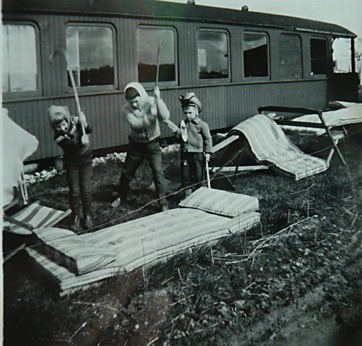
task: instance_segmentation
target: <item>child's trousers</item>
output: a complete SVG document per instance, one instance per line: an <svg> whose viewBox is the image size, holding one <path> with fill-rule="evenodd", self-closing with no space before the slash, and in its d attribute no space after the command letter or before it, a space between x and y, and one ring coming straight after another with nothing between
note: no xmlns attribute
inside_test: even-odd
<svg viewBox="0 0 362 346"><path fill-rule="evenodd" d="M181 168L182 186L185 187L190 186L191 190L195 190L200 187L201 187L204 180L204 153L197 153L181 152Z"/></svg>
<svg viewBox="0 0 362 346"><path fill-rule="evenodd" d="M67 163L66 167L68 183L69 187L69 197L70 207L72 211L73 215L79 215L81 203L83 208L83 213L85 217L91 213L91 188L92 166L92 161L84 163L79 164Z"/></svg>

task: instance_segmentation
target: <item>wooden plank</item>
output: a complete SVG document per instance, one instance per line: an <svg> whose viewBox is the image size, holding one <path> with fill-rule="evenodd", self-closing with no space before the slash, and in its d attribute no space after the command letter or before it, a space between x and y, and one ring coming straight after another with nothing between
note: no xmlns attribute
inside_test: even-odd
<svg viewBox="0 0 362 346"><path fill-rule="evenodd" d="M233 135L229 137L216 145L212 148L212 153L214 153L218 151L231 143L240 138L239 137L238 135Z"/></svg>
<svg viewBox="0 0 362 346"><path fill-rule="evenodd" d="M216 170L219 172L233 172L238 171L236 172L245 171L252 171L269 169L269 166L263 165L251 165L247 166L233 166L217 167L213 167L209 169Z"/></svg>

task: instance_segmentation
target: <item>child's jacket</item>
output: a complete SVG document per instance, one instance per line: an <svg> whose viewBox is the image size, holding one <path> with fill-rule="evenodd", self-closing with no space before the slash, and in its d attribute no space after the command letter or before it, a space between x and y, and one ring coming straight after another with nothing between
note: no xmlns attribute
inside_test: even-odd
<svg viewBox="0 0 362 346"><path fill-rule="evenodd" d="M208 124L200 119L198 116L194 119L189 121L185 120L186 125L187 137L187 142L181 141L181 152L197 153L201 153L203 152L208 153L212 153L212 139L209 128Z"/></svg>
<svg viewBox="0 0 362 346"><path fill-rule="evenodd" d="M71 163L76 164L88 162L92 160L92 151L91 142L87 145L83 145L81 141L82 131L80 123L78 117L71 117L69 126L69 130L65 136L61 134L55 133L54 138L56 142L63 150L64 154L63 159L65 163ZM84 131L88 134L91 133L91 128L88 123Z"/></svg>
<svg viewBox="0 0 362 346"><path fill-rule="evenodd" d="M130 127L130 138L139 143L146 143L158 139L161 134L159 123L159 121L163 121L169 119L170 115L168 108L162 99L158 99L154 97L149 96L141 84L136 82L131 82L124 88L126 89L131 87L137 90L140 96L140 108L136 109L132 109L127 102L123 108L123 115L129 123Z"/></svg>

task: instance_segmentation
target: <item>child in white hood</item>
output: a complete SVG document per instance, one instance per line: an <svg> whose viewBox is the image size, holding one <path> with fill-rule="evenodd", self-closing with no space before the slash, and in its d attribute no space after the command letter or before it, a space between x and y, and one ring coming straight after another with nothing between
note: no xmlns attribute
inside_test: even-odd
<svg viewBox="0 0 362 346"><path fill-rule="evenodd" d="M118 207L121 203L127 199L129 184L143 160L147 160L151 169L160 207L163 211L168 210L162 164L161 149L159 143L161 133L160 130L159 121L165 121L169 119L170 115L168 108L161 98L159 88L155 86L154 93L154 97L149 96L141 84L136 82L128 84L125 89L125 98L127 102L123 108L122 114L128 122L130 127L130 131L129 142L125 164L122 169L119 187L118 196L111 204L111 207Z"/></svg>

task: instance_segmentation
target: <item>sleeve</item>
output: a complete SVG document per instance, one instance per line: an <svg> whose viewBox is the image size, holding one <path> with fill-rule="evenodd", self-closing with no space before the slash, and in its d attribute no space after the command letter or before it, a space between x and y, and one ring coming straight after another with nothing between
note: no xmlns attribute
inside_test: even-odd
<svg viewBox="0 0 362 346"><path fill-rule="evenodd" d="M81 131L81 126L80 124L79 117L73 117L73 119L78 129L79 128ZM92 127L87 121L87 127L86 125L85 130L86 134L90 134L92 131Z"/></svg>
<svg viewBox="0 0 362 346"><path fill-rule="evenodd" d="M170 113L165 103L162 98L152 97L155 100L152 102L155 102L157 107L157 113L158 119L162 121L167 120L170 118Z"/></svg>
<svg viewBox="0 0 362 346"><path fill-rule="evenodd" d="M208 124L205 122L203 122L202 127L202 134L204 142L204 152L207 153L212 153L212 139Z"/></svg>
<svg viewBox="0 0 362 346"><path fill-rule="evenodd" d="M55 140L56 144L62 148L64 150L66 150L72 146L72 144L71 140L61 135L57 135L56 137L55 135Z"/></svg>
<svg viewBox="0 0 362 346"><path fill-rule="evenodd" d="M123 116L125 117L129 124L132 129L136 130L140 130L145 128L148 124L148 119L145 117L138 118L130 111L126 109L124 109L123 112Z"/></svg>
<svg viewBox="0 0 362 346"><path fill-rule="evenodd" d="M87 123L87 125L85 129L86 134L88 134L92 133L92 129L93 130L91 125Z"/></svg>

